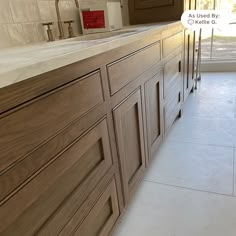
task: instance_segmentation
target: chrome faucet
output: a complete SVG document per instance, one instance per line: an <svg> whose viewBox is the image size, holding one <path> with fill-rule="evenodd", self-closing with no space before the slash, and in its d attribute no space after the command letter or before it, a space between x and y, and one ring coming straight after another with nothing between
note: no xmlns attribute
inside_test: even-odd
<svg viewBox="0 0 236 236"><path fill-rule="evenodd" d="M62 23L59 7L59 1L61 0L55 0L55 5L57 17L59 33L59 39L65 39L65 35L63 27L63 21ZM75 4L77 8L79 8L79 4L78 0L75 0Z"/></svg>

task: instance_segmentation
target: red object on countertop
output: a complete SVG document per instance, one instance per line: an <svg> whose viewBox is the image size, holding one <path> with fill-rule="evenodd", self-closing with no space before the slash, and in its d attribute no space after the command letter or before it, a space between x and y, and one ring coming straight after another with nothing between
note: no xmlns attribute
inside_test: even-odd
<svg viewBox="0 0 236 236"><path fill-rule="evenodd" d="M83 20L84 28L87 29L104 28L105 28L105 15L104 10L98 10L96 11L82 11Z"/></svg>

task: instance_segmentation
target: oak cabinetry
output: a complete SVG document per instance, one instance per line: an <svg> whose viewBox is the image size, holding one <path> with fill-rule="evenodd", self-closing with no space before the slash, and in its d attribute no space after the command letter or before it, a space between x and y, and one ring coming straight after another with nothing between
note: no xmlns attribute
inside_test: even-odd
<svg viewBox="0 0 236 236"><path fill-rule="evenodd" d="M21 189L1 207L0 217L1 221L1 226L0 230L5 235L34 235L38 230L40 235L41 229L47 236L51 232L53 236L59 233L61 229L73 215L106 173L112 166L111 153L106 119L104 119L89 130L84 135L73 142L64 150L56 156L51 164L43 168L25 187ZM6 212L14 212L14 215L6 216ZM4 183L9 183L10 179ZM7 176L10 178L14 176Z"/></svg>
<svg viewBox="0 0 236 236"><path fill-rule="evenodd" d="M186 10L195 10L197 7L197 0L130 0L129 2L130 24L140 24L157 22L171 20L180 20L182 13ZM195 52L195 33L190 31L186 30L184 37L185 44L184 51L184 56L183 65L185 65L183 69L184 76L183 87L183 94L184 100L185 102L190 92L193 88L193 83L194 73L196 65ZM176 37L176 40L163 40L163 44L168 43L167 51L172 52L172 44L174 48L174 46L178 40ZM163 56L166 57L165 51L163 51ZM171 39L175 39L172 36ZM181 38L180 35L177 37Z"/></svg>
<svg viewBox="0 0 236 236"><path fill-rule="evenodd" d="M120 105L114 109L113 113L114 115L115 129L117 141L118 151L121 164L121 169L123 181L124 193L125 201L127 202L132 194L132 192L135 186L140 179L144 171L145 165L144 137L143 126L143 121L142 116L143 112L141 102L141 97L140 90L137 90L126 99L122 101Z"/></svg>
<svg viewBox="0 0 236 236"><path fill-rule="evenodd" d="M99 71L97 71L68 84L29 102L23 106L19 107L17 111L1 118L0 121L0 150L1 154L0 163L0 172L9 168L29 154L32 150L36 148L56 133L68 125L74 120L83 116L96 106L104 102L104 98L101 81L101 76ZM78 99L76 94L80 94L83 99Z"/></svg>
<svg viewBox="0 0 236 236"><path fill-rule="evenodd" d="M194 34L193 32L189 30L185 30L184 47L184 55L185 53L184 61L184 100L185 102L189 94L192 90L193 88L194 70Z"/></svg>
<svg viewBox="0 0 236 236"><path fill-rule="evenodd" d="M153 155L160 145L164 135L170 128L182 108L183 96L183 75L182 71L183 57L183 31L181 25L176 24L157 35L153 35L138 41L93 57L47 73L32 79L33 92L28 94L24 93L30 86L30 80L3 89L0 97L0 234L6 235L44 235L48 236L61 235L105 236L109 235L118 218L129 201ZM14 97L7 97L7 93L11 94L12 90ZM145 2L139 1L139 8Z"/></svg>
<svg viewBox="0 0 236 236"><path fill-rule="evenodd" d="M182 47L183 43L183 36L182 31L174 35L172 35L163 39L163 56L164 58L168 56L168 55L172 53L177 49L181 47Z"/></svg>
<svg viewBox="0 0 236 236"><path fill-rule="evenodd" d="M181 64L182 56L181 54L175 57L165 64L164 69L164 97L165 101L164 110L164 120L165 132L167 132L170 127L173 123L175 119L180 111L182 103L183 92L182 85L183 83L181 69Z"/></svg>
<svg viewBox="0 0 236 236"><path fill-rule="evenodd" d="M129 7L130 23L133 24L141 24L155 22L175 20L180 20L182 14L184 10L196 9L196 0L130 0L129 3Z"/></svg>
<svg viewBox="0 0 236 236"><path fill-rule="evenodd" d="M183 101L183 75L182 71L183 63L183 55L182 51L183 45L183 31L173 34L163 39L163 57L165 58L165 62L163 68L164 77L163 88L163 104L164 128L164 132L167 133L176 118L181 112L182 105Z"/></svg>
<svg viewBox="0 0 236 236"><path fill-rule="evenodd" d="M162 140L163 134L163 70L162 70L145 83L145 90L146 112L146 117L147 133L149 156L153 158L153 156L160 145Z"/></svg>
<svg viewBox="0 0 236 236"><path fill-rule="evenodd" d="M133 24L140 24L153 22L164 21L179 20L181 17L184 8L184 4L183 1L177 0L130 0L129 3L130 23Z"/></svg>
<svg viewBox="0 0 236 236"><path fill-rule="evenodd" d="M194 81L194 77L196 62L195 46L196 40L196 33L197 32L186 29L185 31L184 29L184 72L183 70L184 76L184 82L183 86L184 88L183 92L184 94L184 100L185 102L190 92L193 91ZM195 0L185 0L185 10L195 10L197 7L197 1Z"/></svg>
<svg viewBox="0 0 236 236"><path fill-rule="evenodd" d="M86 217L82 222L82 223L75 227L78 223L79 219L81 219L81 212L77 212L73 218L69 222L65 228L60 232L60 236L74 235L99 236L105 236L109 235L119 215L119 211L118 204L116 189L115 181L113 178L104 191L99 197L99 198L91 210ZM85 204L82 206L82 210L87 207Z"/></svg>
<svg viewBox="0 0 236 236"><path fill-rule="evenodd" d="M161 60L161 55L160 42L157 42L144 48L116 61L112 63L107 66L108 74L109 85L111 93L112 94L113 94L119 90L142 73L153 65Z"/></svg>
<svg viewBox="0 0 236 236"><path fill-rule="evenodd" d="M181 84L182 80L181 76L182 76L181 70L181 66L182 54L179 54L173 58L164 65L164 98L168 100L176 90L181 91Z"/></svg>

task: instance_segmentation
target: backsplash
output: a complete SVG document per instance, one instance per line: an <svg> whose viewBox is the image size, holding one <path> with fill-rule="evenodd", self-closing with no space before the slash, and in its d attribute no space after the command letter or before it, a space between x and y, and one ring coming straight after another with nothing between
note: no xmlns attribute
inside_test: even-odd
<svg viewBox="0 0 236 236"><path fill-rule="evenodd" d="M10 47L24 45L38 42L47 40L46 31L42 23L50 22L54 22L54 25L52 26L54 37L58 38L57 18L56 14L55 5L55 0L0 0L0 49ZM81 34L81 29L78 8L76 8L74 0L60 0L59 5L62 20L74 20L73 27L75 34L77 35ZM124 25L127 25L129 21L128 16L128 0L123 0L122 3L123 7L122 10ZM67 32L66 25L64 25L65 29L65 32Z"/></svg>

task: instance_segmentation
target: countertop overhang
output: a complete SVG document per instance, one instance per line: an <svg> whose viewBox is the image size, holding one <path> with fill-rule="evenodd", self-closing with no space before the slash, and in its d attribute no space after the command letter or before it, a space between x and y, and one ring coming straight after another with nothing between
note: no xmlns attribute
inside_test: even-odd
<svg viewBox="0 0 236 236"><path fill-rule="evenodd" d="M125 27L122 30L116 31L121 34L114 34L114 36L106 37L98 39L92 39L87 35L65 40L51 42L49 43L45 42L23 47L17 47L6 49L0 51L0 88L2 88L19 82L33 77L62 67L88 58L125 45L142 39L146 37L150 37L152 34L156 34L171 27L182 24L178 21L176 22L161 22L153 24L143 25L137 25Z"/></svg>

